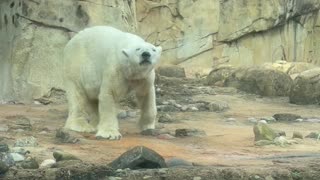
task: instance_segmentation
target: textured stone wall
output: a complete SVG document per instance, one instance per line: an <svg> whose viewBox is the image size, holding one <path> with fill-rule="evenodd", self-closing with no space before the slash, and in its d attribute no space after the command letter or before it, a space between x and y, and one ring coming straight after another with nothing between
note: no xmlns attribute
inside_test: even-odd
<svg viewBox="0 0 320 180"><path fill-rule="evenodd" d="M0 101L15 100L29 100L46 95L52 88L63 89L61 73L61 53L64 46L73 35L83 28L96 25L111 25L126 31L134 32L144 37L147 41L163 46L162 64L178 64L186 68L187 73L208 73L212 66L227 63L238 66L257 64L279 60L310 62L316 64L320 64L320 29L319 14L320 0L197 0L0 0Z"/></svg>

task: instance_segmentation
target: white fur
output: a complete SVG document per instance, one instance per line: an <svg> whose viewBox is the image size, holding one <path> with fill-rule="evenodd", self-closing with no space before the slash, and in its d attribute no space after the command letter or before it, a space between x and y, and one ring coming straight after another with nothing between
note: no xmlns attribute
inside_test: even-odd
<svg viewBox="0 0 320 180"><path fill-rule="evenodd" d="M81 132L92 132L97 130L96 137L100 137L110 139L120 139L121 137L119 130L116 105L118 100L126 96L131 90L135 91L141 110L141 115L139 123L142 130L155 128L155 120L156 112L154 78L155 78L154 67L159 60L162 49L144 41L142 38L132 34L123 32L114 28L105 26L95 26L97 27L88 28L80 32L69 41L64 50L64 70L65 85L69 106L69 115L64 127ZM142 60L141 54L148 51L151 55L149 64L140 64Z"/></svg>

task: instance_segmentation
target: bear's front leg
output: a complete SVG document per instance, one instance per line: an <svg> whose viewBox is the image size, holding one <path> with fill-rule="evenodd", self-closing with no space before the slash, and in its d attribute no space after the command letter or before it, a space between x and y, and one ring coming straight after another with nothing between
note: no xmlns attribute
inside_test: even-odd
<svg viewBox="0 0 320 180"><path fill-rule="evenodd" d="M99 119L100 117L99 123L97 127L98 130L96 134L96 138L99 139L104 139L117 140L121 139L121 135L119 131L118 118L117 120L116 113L116 103L114 98L111 92L109 91L102 91L100 95L99 96Z"/></svg>
<svg viewBox="0 0 320 180"><path fill-rule="evenodd" d="M143 88L145 90L141 90L137 91L137 98L140 106L141 112L141 116L139 122L139 127L140 125L141 130L151 129L155 129L155 122L157 111L156 105L155 88L153 83L151 82L146 84L145 84Z"/></svg>

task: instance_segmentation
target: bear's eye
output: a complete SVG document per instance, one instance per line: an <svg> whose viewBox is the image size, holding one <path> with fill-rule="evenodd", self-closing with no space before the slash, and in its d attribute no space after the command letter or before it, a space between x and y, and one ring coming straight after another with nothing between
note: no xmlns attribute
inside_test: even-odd
<svg viewBox="0 0 320 180"><path fill-rule="evenodd" d="M153 48L152 50L155 52L156 52L156 49Z"/></svg>
<svg viewBox="0 0 320 180"><path fill-rule="evenodd" d="M136 51L138 51L142 48L137 48Z"/></svg>

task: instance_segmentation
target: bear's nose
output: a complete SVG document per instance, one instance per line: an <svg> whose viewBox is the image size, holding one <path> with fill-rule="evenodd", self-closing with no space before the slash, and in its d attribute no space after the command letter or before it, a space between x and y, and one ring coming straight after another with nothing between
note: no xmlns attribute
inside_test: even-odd
<svg viewBox="0 0 320 180"><path fill-rule="evenodd" d="M142 53L142 55L143 59L147 59L150 58L151 54L150 53L145 51L145 52Z"/></svg>

